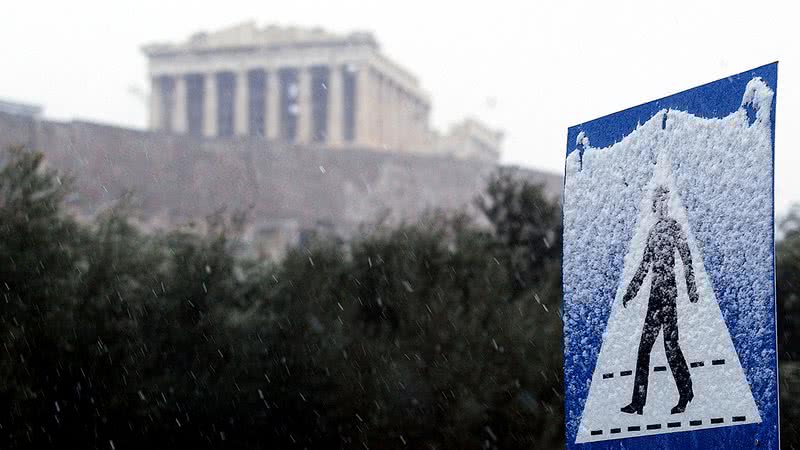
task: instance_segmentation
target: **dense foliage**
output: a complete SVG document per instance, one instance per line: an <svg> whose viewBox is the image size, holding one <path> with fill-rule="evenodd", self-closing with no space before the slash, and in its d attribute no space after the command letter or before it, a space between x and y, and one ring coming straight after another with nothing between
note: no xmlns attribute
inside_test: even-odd
<svg viewBox="0 0 800 450"><path fill-rule="evenodd" d="M5 408L0 411L2 448L36 447L49 444L63 448L213 447L218 448L394 448L454 448L555 446L561 441L558 207L545 200L539 189L501 173L479 205L487 214L489 227L479 227L463 215L432 215L416 224L372 227L347 244L319 238L291 250L279 264L272 265L238 256L237 222L214 219L200 230L142 233L132 223L123 203L88 225L74 220L61 206L70 182L43 168L41 155L15 150L0 173L0 245L3 301L0 319L4 357L0 362L0 394Z"/></svg>
<svg viewBox="0 0 800 450"><path fill-rule="evenodd" d="M560 211L539 189L501 170L475 205L484 215L480 226L464 215L432 214L417 223L391 226L373 225L348 242L319 237L290 250L282 261L272 264L241 256L240 221L214 217L201 227L145 234L136 227L124 202L89 223L76 221L62 206L71 182L44 168L41 155L14 149L0 172L0 352L0 435L0 448L462 448L555 448L563 445L562 376L560 340ZM796 359L800 227L789 225L778 252L782 358ZM800 418L795 394L784 398L784 442L797 441L793 421ZM786 364L782 393L797 392L799 370Z"/></svg>
<svg viewBox="0 0 800 450"><path fill-rule="evenodd" d="M800 449L800 206L795 206L779 226L780 238L776 245L776 287L778 303L778 348L781 367L780 379L781 439L783 448Z"/></svg>

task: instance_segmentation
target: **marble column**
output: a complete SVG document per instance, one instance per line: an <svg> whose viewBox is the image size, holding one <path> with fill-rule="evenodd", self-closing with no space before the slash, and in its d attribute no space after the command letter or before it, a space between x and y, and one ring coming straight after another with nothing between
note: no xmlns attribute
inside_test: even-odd
<svg viewBox="0 0 800 450"><path fill-rule="evenodd" d="M184 134L188 131L187 108L187 89L186 78L182 75L175 76L174 105L172 115L172 123L171 128L174 133Z"/></svg>
<svg viewBox="0 0 800 450"><path fill-rule="evenodd" d="M405 111L404 98L405 94L402 88L398 87L397 94L397 102L396 106L397 110L397 141L396 148L404 148L405 142Z"/></svg>
<svg viewBox="0 0 800 450"><path fill-rule="evenodd" d="M266 137L271 140L276 140L280 138L280 126L281 122L280 117L280 79L278 69L266 73L266 111L265 115L266 125Z"/></svg>
<svg viewBox="0 0 800 450"><path fill-rule="evenodd" d="M204 76L203 113L203 134L207 137L216 137L218 133L217 127L218 109L217 86L216 73L208 73Z"/></svg>
<svg viewBox="0 0 800 450"><path fill-rule="evenodd" d="M312 110L312 79L310 67L300 67L298 70L297 84L298 82L298 93L297 102L298 106L297 127L295 142L302 143L308 143L312 141L312 119L313 115Z"/></svg>
<svg viewBox="0 0 800 450"><path fill-rule="evenodd" d="M149 128L152 130L160 130L162 123L164 111L163 110L163 99L162 84L159 77L156 76L151 78L151 83L149 121Z"/></svg>
<svg viewBox="0 0 800 450"><path fill-rule="evenodd" d="M389 121L386 114L388 110L386 102L388 97L387 80L385 76L379 76L376 81L376 105L378 121L376 132L377 136L377 141L378 147L382 149L388 146L388 129Z"/></svg>
<svg viewBox="0 0 800 450"><path fill-rule="evenodd" d="M401 148L409 151L413 140L412 121L412 115L411 98L409 93L405 91L401 91L401 130L400 134L401 142Z"/></svg>
<svg viewBox="0 0 800 450"><path fill-rule="evenodd" d="M247 70L241 70L236 73L235 85L234 90L235 94L234 105L234 135L240 136L244 136L248 134L248 112L248 74Z"/></svg>
<svg viewBox="0 0 800 450"><path fill-rule="evenodd" d="M398 92L397 87L393 84L389 84L387 91L387 120L389 121L388 128L388 137L387 141L388 147L394 150L398 145L399 128L398 99Z"/></svg>
<svg viewBox="0 0 800 450"><path fill-rule="evenodd" d="M370 120L369 122L371 141L375 147L381 146L380 131L381 122L380 117L380 105L378 101L379 91L379 83L380 79L378 71L370 70L369 83L369 104L371 109Z"/></svg>
<svg viewBox="0 0 800 450"><path fill-rule="evenodd" d="M404 148L404 104L404 91L398 87L396 94L396 107L397 127L396 148Z"/></svg>
<svg viewBox="0 0 800 450"><path fill-rule="evenodd" d="M328 92L327 123L327 143L332 146L338 146L342 144L343 126L343 111L344 105L342 67L337 65L329 67Z"/></svg>
<svg viewBox="0 0 800 450"><path fill-rule="evenodd" d="M374 144L373 135L374 131L371 125L371 96L370 69L367 64L362 64L359 68L357 73L356 86L356 143L363 146L372 147Z"/></svg>
<svg viewBox="0 0 800 450"><path fill-rule="evenodd" d="M425 147L424 136L424 131L422 125L423 110L421 103L418 98L415 98L412 104L412 119L415 136L414 140L416 145L421 148Z"/></svg>

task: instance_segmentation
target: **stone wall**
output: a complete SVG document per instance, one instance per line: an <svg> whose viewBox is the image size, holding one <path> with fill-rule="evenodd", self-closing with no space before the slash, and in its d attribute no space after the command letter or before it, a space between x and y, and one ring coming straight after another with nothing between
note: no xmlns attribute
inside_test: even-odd
<svg viewBox="0 0 800 450"><path fill-rule="evenodd" d="M47 164L74 176L78 192L68 200L82 213L90 215L117 202L125 192L132 191L146 225L158 227L196 221L223 208L228 212L246 211L252 226L304 229L328 227L339 233L348 234L361 224L385 215L391 220L412 220L429 208L455 209L467 206L482 191L487 177L496 166L485 162L360 150L339 150L280 145L258 138L212 139L141 131L84 122L53 122L0 114L0 150L18 143L45 153ZM558 198L562 183L560 175L524 169L524 175L544 184L550 196Z"/></svg>

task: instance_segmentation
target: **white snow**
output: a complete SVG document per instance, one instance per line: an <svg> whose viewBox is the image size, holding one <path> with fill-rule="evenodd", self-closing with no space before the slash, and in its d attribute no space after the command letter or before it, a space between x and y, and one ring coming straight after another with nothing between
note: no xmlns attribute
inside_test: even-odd
<svg viewBox="0 0 800 450"><path fill-rule="evenodd" d="M756 120L763 124L769 125L770 121L771 106L774 96L774 92L759 78L753 78L746 86L742 102L742 107L751 106L757 111Z"/></svg>
<svg viewBox="0 0 800 450"><path fill-rule="evenodd" d="M635 371L638 346L647 308L651 275L646 279L635 299L624 308L621 300L641 261L649 232L658 219L651 208L653 193L658 185L670 189L669 216L677 220L684 232L691 229L688 219L670 172L671 163L666 153L662 153L639 206L639 220L625 258L622 280L618 287L578 433L577 443L660 433L674 432L732 425L733 417L744 418L736 424L757 423L761 420L703 264L702 254L691 232L686 233L695 275L699 300L695 305L689 302L682 261L676 257L675 277L678 289L678 315L680 342L687 364L703 362L703 366L690 368L696 398L682 415L671 415L670 410L678 401L678 393L666 360L662 331L659 335L651 354L650 367L662 367L667 370L650 373L647 405L642 416L622 413L618 410L629 402L633 388L633 375L621 377L620 372L626 370ZM647 425L659 424L661 429L647 431ZM711 424L711 418L723 418L722 424ZM628 431L630 426L639 426L640 431ZM601 435L591 435L592 430L603 430ZM612 373L614 377L604 379L602 375ZM618 433L611 434L612 428L621 428ZM701 425L691 425L692 420L700 421ZM713 361L725 361L714 366Z"/></svg>
<svg viewBox="0 0 800 450"><path fill-rule="evenodd" d="M668 428L668 422L702 420L700 428L735 425L761 421L753 394L774 386L774 367L743 371L739 361L763 356L763 347L748 348L746 342L763 342L759 337L769 332L773 304L772 229L772 156L770 110L774 94L762 80L755 78L746 87L740 109L723 118L703 118L678 110L661 110L619 142L606 148L592 148L584 132L575 141L585 147L581 164L579 152L574 151L567 157L564 206L564 260L565 348L583 350L568 352L567 367L591 366L599 353L586 402L578 411L567 411L567 427L573 429L578 442L671 432L686 431L687 426ZM680 258L676 258L680 344L687 362L705 361L703 367L690 368L696 397L683 414L669 415L679 396L665 357L661 332L651 354L651 366L668 366L665 372L651 372L648 397L643 416L622 414L618 410L631 401L633 376L620 377L620 370L635 370L636 354L649 294L649 275L635 299L624 310L620 301L641 259L648 233L656 220L651 210L652 190L659 184L670 186L669 215L677 220L687 235L700 299L695 305L688 302ZM586 395L587 385L567 385L567 396ZM592 336L603 333L602 348L596 348ZM746 107L755 109L755 123L749 124ZM628 426L641 426L641 432L627 432ZM646 430L646 425L661 424L661 429ZM709 419L723 417L725 422L712 424ZM712 365L712 360L724 359L726 364ZM590 435L591 430L603 430L603 435ZM616 373L613 378L603 379L604 373ZM611 428L625 430L610 436ZM733 424L732 417L746 417Z"/></svg>
<svg viewBox="0 0 800 450"><path fill-rule="evenodd" d="M584 145L582 146L587 147L590 145L589 140L585 133L582 131L577 135L576 140L576 146L579 146Z"/></svg>

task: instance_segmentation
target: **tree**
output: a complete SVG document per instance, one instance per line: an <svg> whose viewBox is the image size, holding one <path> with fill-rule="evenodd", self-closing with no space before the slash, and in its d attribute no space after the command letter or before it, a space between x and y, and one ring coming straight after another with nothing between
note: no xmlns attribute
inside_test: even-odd
<svg viewBox="0 0 800 450"><path fill-rule="evenodd" d="M476 204L491 224L497 241L497 253L502 256L512 271L513 279L513 291L516 296L545 280L551 279L555 269L560 268L561 230L561 215L559 205L546 199L542 186L532 184L519 176L514 168L500 168L489 180L485 195L476 199Z"/></svg>
<svg viewBox="0 0 800 450"><path fill-rule="evenodd" d="M0 398L8 408L0 414L2 448L48 447L117 448L165 447L238 448L446 447L450 448L558 446L561 441L558 251L558 207L546 201L539 188L518 180L498 175L485 204L490 229L461 214L434 213L415 223L378 227L346 241L321 236L291 250L281 262L271 264L246 257L237 238L242 221L213 217L204 228L145 233L133 224L131 203L124 201L90 221L76 221L62 205L70 183L44 167L41 155L14 149L0 173L0 265L4 298L0 323L6 359L0 360Z"/></svg>

